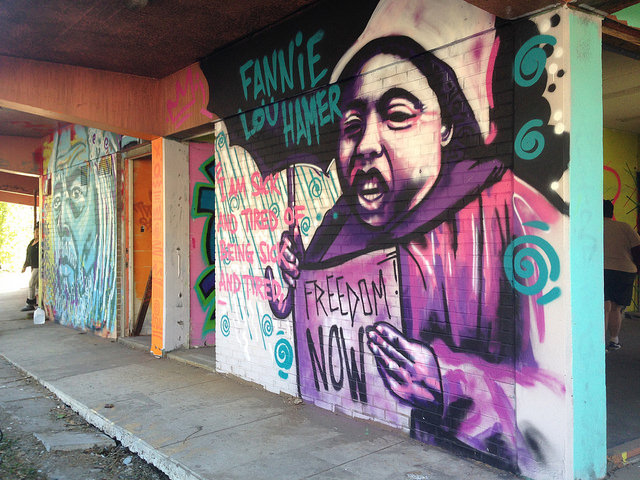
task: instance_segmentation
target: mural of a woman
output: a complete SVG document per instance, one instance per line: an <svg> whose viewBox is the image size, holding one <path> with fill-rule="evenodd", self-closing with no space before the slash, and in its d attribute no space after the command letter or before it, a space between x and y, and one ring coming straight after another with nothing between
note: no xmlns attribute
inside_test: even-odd
<svg viewBox="0 0 640 480"><path fill-rule="evenodd" d="M115 249L116 245L114 175L113 160L110 156L102 158L89 158L92 153L118 150L115 136L84 127L72 126L54 134L49 169L52 179L51 212L52 244L55 273L53 281L53 317L61 323L84 329L92 329L109 336L115 325L116 289L115 283L116 271Z"/></svg>
<svg viewBox="0 0 640 480"><path fill-rule="evenodd" d="M384 1L358 42L347 53L334 72L333 80L341 84L341 122L337 164L343 194L327 213L305 252L298 240L285 232L281 243L284 253L279 264L286 284L305 293L296 295L296 329L300 393L311 400L322 393L318 375L322 370L317 345L332 345L335 337L319 338L333 327L337 313L318 320L304 303L309 295L309 272L328 268L337 277L357 264L377 272L381 249L393 250L394 265L401 322L392 321L393 315L364 319L367 345L384 386L400 404L410 407L410 432L416 439L471 451L480 459L514 471L551 461L548 435L516 417L515 399L518 388L541 389L562 399L564 388L558 375L539 366L537 355L544 336L545 314L539 293L524 295L515 292L506 265L511 259L514 238L531 238L543 230L551 242L558 237L563 215L540 194L505 168L505 162L495 157L489 125L488 88L481 83L461 85L454 67L461 68L461 57L438 58L450 49L429 53L427 47L446 27L446 18L428 19L420 2L410 2L422 17L402 2L387 2L391 9L404 9L402 13L385 10ZM475 61L464 66L486 75L494 36L486 33L475 38L473 54ZM359 402L371 402L371 373L362 362ZM358 339L356 319L356 333L342 335L352 346L352 368L357 365ZM402 27L423 42L395 33L393 19L400 17ZM387 410L386 399L377 400L376 407ZM479 29L494 20L480 18ZM339 392L342 382L333 382L334 389ZM335 374L328 354L332 381ZM349 348L342 349L346 361Z"/></svg>

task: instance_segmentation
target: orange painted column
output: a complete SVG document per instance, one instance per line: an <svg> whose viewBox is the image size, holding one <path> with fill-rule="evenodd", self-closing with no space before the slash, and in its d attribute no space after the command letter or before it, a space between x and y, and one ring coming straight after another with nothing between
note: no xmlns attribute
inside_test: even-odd
<svg viewBox="0 0 640 480"><path fill-rule="evenodd" d="M152 141L152 270L152 297L151 301L152 315L151 353L157 356L163 355L164 349L164 242L163 226L164 222L164 180L163 176L164 168L163 147L164 139L160 138Z"/></svg>

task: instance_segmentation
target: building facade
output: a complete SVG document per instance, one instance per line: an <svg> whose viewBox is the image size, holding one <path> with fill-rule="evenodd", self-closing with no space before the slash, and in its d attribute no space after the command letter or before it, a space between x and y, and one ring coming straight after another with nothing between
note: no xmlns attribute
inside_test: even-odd
<svg viewBox="0 0 640 480"><path fill-rule="evenodd" d="M113 133L75 124L63 128L42 142L42 296L48 316L65 325L112 337L131 334L147 274L131 273L133 236L150 232L150 351L158 356L178 348L216 344L216 369L259 384L270 391L291 394L330 411L391 426L417 439L532 478L596 479L606 474L604 351L601 347L602 313L602 144L601 37L599 17L561 7L515 21L505 21L461 0L394 0L341 2L325 0L278 24L246 38L151 86L156 101L150 125L114 125ZM151 140L146 183L135 179L136 157L127 154L131 146L126 135ZM210 129L212 142L184 142L184 131Z"/></svg>

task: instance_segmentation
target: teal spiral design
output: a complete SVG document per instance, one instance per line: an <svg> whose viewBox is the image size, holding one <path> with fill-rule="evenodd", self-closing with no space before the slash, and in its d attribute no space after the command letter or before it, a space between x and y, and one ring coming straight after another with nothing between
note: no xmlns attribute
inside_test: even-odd
<svg viewBox="0 0 640 480"><path fill-rule="evenodd" d="M537 35L525 42L515 56L514 75L517 84L524 87L530 87L538 81L545 69L547 58L547 54L539 45L543 44L556 45L556 38L549 35Z"/></svg>
<svg viewBox="0 0 640 480"><path fill-rule="evenodd" d="M524 160L532 160L539 156L543 150L545 145L545 139L542 133L532 129L541 127L544 123L539 119L533 119L524 124L516 136L514 147L517 155Z"/></svg>
<svg viewBox="0 0 640 480"><path fill-rule="evenodd" d="M315 177L313 177L310 182L308 186L309 188L309 193L315 198L319 198L322 196L323 188L322 182L319 178Z"/></svg>
<svg viewBox="0 0 640 480"><path fill-rule="evenodd" d="M535 295L542 292L549 281L557 281L560 274L560 263L558 255L552 245L543 238L533 235L524 235L515 239L507 248L503 260L503 264L506 275L510 282L517 291L526 295ZM560 296L560 288L555 287L539 298L536 303L543 305L552 301ZM520 279L526 280L534 277L537 271L538 277L532 285L524 285ZM515 251L516 247L526 244L525 247Z"/></svg>
<svg viewBox="0 0 640 480"><path fill-rule="evenodd" d="M228 202L230 209L230 211L238 210L240 207L239 200L238 196L234 196L229 198L229 202Z"/></svg>
<svg viewBox="0 0 640 480"><path fill-rule="evenodd" d="M280 338L277 342L274 348L274 354L276 363L281 370L278 372L280 377L284 379L288 378L288 373L282 370L288 370L292 367L294 359L294 353L293 348L288 340L284 338Z"/></svg>
<svg viewBox="0 0 640 480"><path fill-rule="evenodd" d="M222 148L226 147L227 143L227 138L225 134L224 133L220 133L217 138L216 140L217 148L223 149Z"/></svg>
<svg viewBox="0 0 640 480"><path fill-rule="evenodd" d="M271 336L273 333L273 322L272 318L269 314L265 314L262 318L261 323L261 327L263 335L267 337Z"/></svg>
<svg viewBox="0 0 640 480"><path fill-rule="evenodd" d="M231 330L230 325L230 321L229 317L226 314L222 316L221 321L221 331L224 336L227 337L230 335Z"/></svg>
<svg viewBox="0 0 640 480"><path fill-rule="evenodd" d="M278 218L280 215L280 208L279 204L274 202L269 207L269 208Z"/></svg>
<svg viewBox="0 0 640 480"><path fill-rule="evenodd" d="M309 233L311 226L311 221L310 217L306 216L300 221L300 231L303 235L307 236Z"/></svg>

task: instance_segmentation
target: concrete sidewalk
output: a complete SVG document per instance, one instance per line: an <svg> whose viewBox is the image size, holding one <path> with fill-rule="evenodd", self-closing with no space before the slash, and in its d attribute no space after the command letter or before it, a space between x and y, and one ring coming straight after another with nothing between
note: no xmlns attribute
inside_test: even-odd
<svg viewBox="0 0 640 480"><path fill-rule="evenodd" d="M517 478L481 464L411 440L403 433L330 413L313 406L295 403L292 397L272 394L255 385L170 359L156 359L151 354L47 321L45 325L34 325L31 316L18 311L24 302L26 290L0 291L0 356L35 378L88 421L175 479L296 479L305 478L328 479L425 479L434 480L467 478L476 480Z"/></svg>

